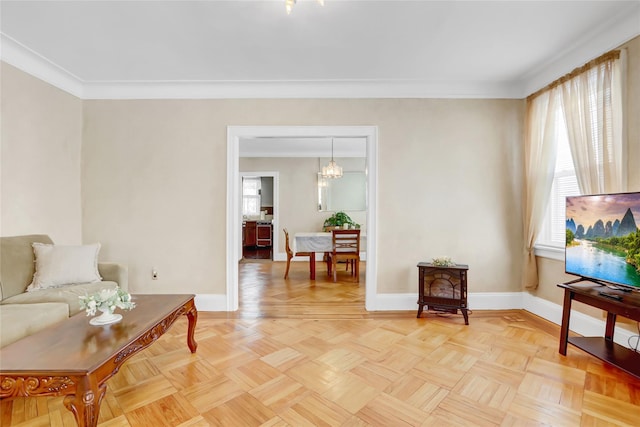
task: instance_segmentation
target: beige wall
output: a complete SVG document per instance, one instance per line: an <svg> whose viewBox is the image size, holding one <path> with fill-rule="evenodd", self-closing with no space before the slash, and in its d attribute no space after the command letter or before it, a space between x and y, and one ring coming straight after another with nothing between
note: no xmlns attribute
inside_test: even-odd
<svg viewBox="0 0 640 427"><path fill-rule="evenodd" d="M627 60L628 64L627 75L627 115L626 119L628 142L628 155L627 159L628 175L628 191L640 191L640 168L638 168L638 159L640 159L640 121L636 118L640 117L640 36L622 46L627 48ZM555 285L561 282L573 279L576 277L564 274L564 262L550 259L538 258L540 282L538 289L531 293L535 295L558 304L562 304L563 291ZM586 312L593 315L595 311L576 303L578 310ZM599 317L599 312L597 312L596 317Z"/></svg>
<svg viewBox="0 0 640 427"><path fill-rule="evenodd" d="M82 101L6 64L1 63L0 80L2 94L0 234L48 233L59 243L102 241L102 258L126 262L130 268L132 288L135 292L168 292L225 293L226 190L226 127L230 125L375 125L379 128L378 292L415 292L416 262L445 254L470 265L470 292L519 291L522 243L521 186L523 100L449 100L427 99L345 100L205 100L154 101ZM640 36L625 45L628 50L627 118L628 154L628 191L640 191L640 171L636 163L640 153L640 79ZM560 304L562 294L555 284L567 279L562 262L540 258L540 287L532 294ZM283 206L302 203L313 178L305 172L312 165L301 165L305 176L285 176L280 185L289 185L294 197ZM280 223L300 230L321 223L320 213L288 217L284 212ZM151 267L159 269L160 281L150 281ZM249 168L262 167L255 158Z"/></svg>
<svg viewBox="0 0 640 427"><path fill-rule="evenodd" d="M82 101L2 62L0 73L2 96L0 234L47 233L60 243L101 241L103 245L102 258L128 263L134 292L166 292L225 293L226 190L226 126L235 125L373 125L379 128L378 292L415 292L416 262L445 254L470 265L469 282L471 292L519 291L522 243L521 186L523 100L448 100L430 99L336 100L202 100L150 101ZM626 44L628 50L627 133L629 142L628 191L640 191L640 172L635 163L640 151L640 73L640 37ZM566 279L561 262L540 258L540 288L533 294L560 304L561 293L555 284ZM284 205L302 203L313 178L305 172L303 178L294 173L282 181L296 196ZM320 213L310 213L311 223L285 214L280 223L300 230L321 223ZM149 279L152 266L159 271L160 281Z"/></svg>
<svg viewBox="0 0 640 427"><path fill-rule="evenodd" d="M470 265L470 292L519 290L521 264L522 230L520 206L523 100L438 100L434 99L344 100L248 100L84 101L84 115L82 193L84 239L101 241L109 258L129 263L131 289L136 292L187 292L217 294L225 293L226 133L228 125L376 125L379 131L378 293L416 293L417 262L445 254ZM307 197L314 176L292 177L302 190L300 197ZM158 269L160 280L151 281L151 267ZM293 219L287 226L298 227Z"/></svg>
<svg viewBox="0 0 640 427"><path fill-rule="evenodd" d="M640 191L640 169L637 162L640 158L640 118L640 37L637 37L626 44L628 66L627 75L627 114L626 119L627 127L628 149L629 149L627 166L628 174L628 191Z"/></svg>
<svg viewBox="0 0 640 427"><path fill-rule="evenodd" d="M49 234L56 243L76 244L81 242L81 209L80 192L82 101L5 63L0 64L0 79L2 124L0 137L1 147L0 186L0 235L7 236L12 235L42 233Z"/></svg>

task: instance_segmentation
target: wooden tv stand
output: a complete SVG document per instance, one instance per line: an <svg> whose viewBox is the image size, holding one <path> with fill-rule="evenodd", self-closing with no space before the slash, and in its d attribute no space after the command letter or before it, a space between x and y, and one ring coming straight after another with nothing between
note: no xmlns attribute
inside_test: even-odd
<svg viewBox="0 0 640 427"><path fill-rule="evenodd" d="M640 322L640 294L636 291L627 292L618 290L613 290L605 286L596 283L594 287L583 287L577 286L577 281L556 285L565 290L559 349L560 354L566 355L568 342L573 345L598 358L611 364L636 377L640 378L640 354L623 346L616 344L613 340L616 319L618 315ZM571 304L573 300L607 311L607 317L604 337L569 337L569 323L571 311ZM604 291L608 296L600 294Z"/></svg>

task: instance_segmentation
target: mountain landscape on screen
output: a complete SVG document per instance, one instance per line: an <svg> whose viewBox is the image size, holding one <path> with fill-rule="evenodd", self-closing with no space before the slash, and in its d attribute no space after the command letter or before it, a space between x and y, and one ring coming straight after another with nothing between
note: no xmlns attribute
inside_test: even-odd
<svg viewBox="0 0 640 427"><path fill-rule="evenodd" d="M640 193L621 193L617 194L566 197L566 226L565 271L584 278L628 286L640 289L640 231L637 224L640 219Z"/></svg>
<svg viewBox="0 0 640 427"><path fill-rule="evenodd" d="M566 228L574 233L576 239L580 239L585 238L590 239L614 237L612 236L623 237L635 232L638 229L632 212L630 208L628 208L621 220L617 219L613 222L609 221L605 224L603 220L599 219L585 231L583 225L581 224L577 226L573 218L567 219L566 224Z"/></svg>

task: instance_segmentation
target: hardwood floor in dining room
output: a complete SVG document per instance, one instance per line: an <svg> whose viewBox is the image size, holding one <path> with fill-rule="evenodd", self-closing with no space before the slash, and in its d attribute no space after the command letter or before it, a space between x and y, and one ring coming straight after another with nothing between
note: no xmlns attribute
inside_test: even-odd
<svg viewBox="0 0 640 427"><path fill-rule="evenodd" d="M332 282L319 262L316 283L308 281L308 263L293 262L288 280L283 280L285 262L241 262L240 309L237 313L199 313L196 338L200 346L194 355L186 347L186 319L181 319L152 346L130 359L110 381L101 407L99 426L400 426L640 426L640 381L570 346L566 358L558 354L559 327L521 310L473 312L466 327L461 315L443 316L431 313L417 320L415 311L370 313L364 310L364 262L359 283L341 270L338 283ZM61 398L22 398L2 402L0 426L75 426L73 415L64 406Z"/></svg>

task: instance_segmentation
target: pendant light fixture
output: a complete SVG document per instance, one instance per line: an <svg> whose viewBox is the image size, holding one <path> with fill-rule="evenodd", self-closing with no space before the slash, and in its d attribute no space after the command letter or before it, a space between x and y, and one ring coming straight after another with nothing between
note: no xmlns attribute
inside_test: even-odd
<svg viewBox="0 0 640 427"><path fill-rule="evenodd" d="M288 15L290 14L292 10L294 5L296 4L296 0L285 0L285 6L286 12ZM324 6L324 0L317 0L318 3L322 6Z"/></svg>
<svg viewBox="0 0 640 427"><path fill-rule="evenodd" d="M325 178L335 179L343 177L343 171L341 167L337 165L334 159L334 140L332 137L331 142L331 160L328 165L322 168L322 177Z"/></svg>

